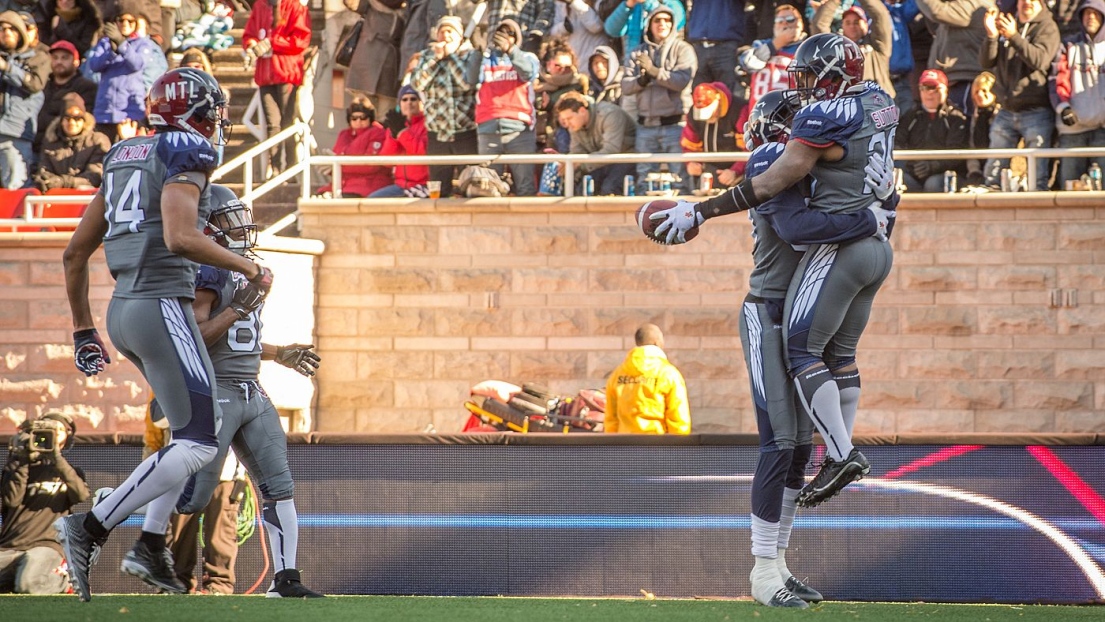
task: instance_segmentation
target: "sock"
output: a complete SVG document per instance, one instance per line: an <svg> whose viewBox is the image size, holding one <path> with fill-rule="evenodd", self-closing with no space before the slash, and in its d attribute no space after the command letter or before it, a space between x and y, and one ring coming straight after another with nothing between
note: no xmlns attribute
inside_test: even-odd
<svg viewBox="0 0 1105 622"><path fill-rule="evenodd" d="M789 546L789 542L797 510L796 499L800 493L800 489L789 488L785 488L783 494L782 510L780 519L778 535L777 546L780 550L786 550Z"/></svg>
<svg viewBox="0 0 1105 622"><path fill-rule="evenodd" d="M138 540L140 542L146 544L151 551L156 553L165 549L166 543L166 537L165 533L155 533L143 529Z"/></svg>
<svg viewBox="0 0 1105 622"><path fill-rule="evenodd" d="M843 419L849 438L853 436L854 425L857 413L861 390L858 369L847 372L834 372L834 380L838 387L840 395L840 405Z"/></svg>
<svg viewBox="0 0 1105 622"><path fill-rule="evenodd" d="M139 508L179 485L213 458L217 448L185 440L179 440L152 454L137 467L125 481L91 511L106 530L110 530L123 521Z"/></svg>
<svg viewBox="0 0 1105 622"><path fill-rule="evenodd" d="M754 566L750 574L751 589L753 598L762 604L768 604L777 592L786 586L779 576L776 559L772 558L756 556Z"/></svg>
<svg viewBox="0 0 1105 622"><path fill-rule="evenodd" d="M779 548L777 556L775 560L776 564L776 568L779 574L781 579L784 583L792 577L793 575L789 569L786 562L786 548Z"/></svg>
<svg viewBox="0 0 1105 622"><path fill-rule="evenodd" d="M90 511L85 516L83 523L84 529L94 538L98 540L102 539L108 535L109 530L105 528L98 518Z"/></svg>
<svg viewBox="0 0 1105 622"><path fill-rule="evenodd" d="M799 373L794 379L801 404L825 440L827 452L834 461L843 461L851 451L853 446L841 412L840 392L836 384L823 364L818 364Z"/></svg>
<svg viewBox="0 0 1105 622"><path fill-rule="evenodd" d="M752 542L751 551L754 556L772 559L777 555L777 544L779 536L779 530L780 526L778 522L768 522L752 514L751 517L751 538Z"/></svg>
<svg viewBox="0 0 1105 622"><path fill-rule="evenodd" d="M263 518L270 542L270 550L272 555L275 572L296 568L296 559L298 540L298 524L297 513L293 498L276 501L265 501L263 505Z"/></svg>

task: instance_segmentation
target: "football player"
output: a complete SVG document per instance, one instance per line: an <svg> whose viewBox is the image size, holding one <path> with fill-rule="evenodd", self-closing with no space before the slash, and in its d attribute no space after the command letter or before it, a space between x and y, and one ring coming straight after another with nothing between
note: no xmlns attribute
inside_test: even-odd
<svg viewBox="0 0 1105 622"><path fill-rule="evenodd" d="M873 202L894 203L893 150L899 112L892 99L876 82L862 82L864 60L859 46L842 36L828 33L812 36L800 45L788 70L805 106L794 116L791 139L775 163L760 175L749 177L728 192L704 202L679 205L651 217L662 220L676 241L684 240L686 232L712 217L754 208L810 174L810 206L830 212L853 212L867 209ZM868 238L852 244L820 244L808 250L788 293L785 329L789 371L797 387L800 401L826 442L827 455L817 476L798 496L797 505L811 507L826 500L871 470L867 458L852 445L851 437L860 391L860 378L855 359L856 346L869 317L872 300L892 267L892 249L885 239ZM887 234L893 229L894 217L889 218Z"/></svg>
<svg viewBox="0 0 1105 622"><path fill-rule="evenodd" d="M198 327L213 364L217 396L223 411L217 455L205 468L195 474L179 500L177 510L183 514L199 512L206 506L219 483L222 465L229 447L233 448L259 486L263 500L263 517L274 563L275 577L267 593L267 597L312 598L323 596L302 585L300 572L296 567L298 521L293 496L294 486L288 462L286 438L277 411L258 381L261 360L273 360L306 376L313 376L321 361L311 345L294 344L280 347L261 342L261 314L264 298L240 273L205 265L198 270L193 308ZM256 241L256 229L250 210L225 186L213 185L211 195L214 208L209 219L208 235L222 246L247 257Z"/></svg>
<svg viewBox="0 0 1105 622"><path fill-rule="evenodd" d="M752 481L751 512L752 552L755 562L750 578L753 596L761 605L804 608L823 599L821 594L792 575L785 558L796 513L796 500L803 485L805 468L811 454L813 422L803 413L799 415L793 387L788 376L783 344L782 323L786 294L806 244L847 243L882 234L890 213L876 205L858 212L833 213L807 208L805 189L800 182L748 212L752 224L754 266L749 279L749 290L741 309L739 327L760 438L760 455ZM753 107L744 129L745 143L753 149L745 173L752 178L764 172L781 156L789 136L791 118L800 106L796 92L776 90L763 95Z"/></svg>
<svg viewBox="0 0 1105 622"><path fill-rule="evenodd" d="M227 98L213 77L197 69L181 68L167 72L153 83L148 98L149 121L156 133L119 142L105 155L102 187L87 208L64 254L66 287L74 325L75 365L89 377L102 371L111 358L96 329L88 297L90 256L102 243L116 285L107 313L107 330L115 347L139 369L160 401L172 430L172 442L142 462L120 486L89 512L60 518L55 525L69 565L70 581L82 601L90 600L89 571L110 531L142 505L149 503L139 540L122 561L122 570L160 589L178 594L186 591L173 572L173 559L164 544L168 521L189 476L211 461L217 453L220 413L215 398L213 369L192 312L196 264L214 265L240 273L261 296L271 288L272 271L217 244L202 232L210 211L209 178L218 161L211 139L221 139L226 120Z"/></svg>

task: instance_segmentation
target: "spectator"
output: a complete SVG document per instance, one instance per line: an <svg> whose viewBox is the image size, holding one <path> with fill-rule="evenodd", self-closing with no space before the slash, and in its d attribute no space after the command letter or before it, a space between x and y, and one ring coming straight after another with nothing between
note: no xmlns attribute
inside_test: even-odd
<svg viewBox="0 0 1105 622"><path fill-rule="evenodd" d="M1082 32L1065 40L1049 77L1049 93L1057 116L1058 144L1059 148L1105 146L1105 86L1101 79L1099 59L1105 58L1105 30L1101 27L1105 16L1105 0L1082 0L1077 10ZM1065 188L1066 183L1080 178L1088 170L1089 158L1063 157L1060 165L1059 188ZM1098 156L1092 160L1105 169L1105 157Z"/></svg>
<svg viewBox="0 0 1105 622"><path fill-rule="evenodd" d="M774 19L782 5L796 6L791 4L792 0L770 0L757 3L746 12L746 40L772 39L774 35ZM800 12L800 17L803 22L803 30L808 32L805 15ZM811 4L807 3L806 5L798 5L799 10Z"/></svg>
<svg viewBox="0 0 1105 622"><path fill-rule="evenodd" d="M611 45L612 39L606 33L600 11L608 4L612 4L617 0L560 0L555 3L555 12L554 21L550 33L553 37L565 38L579 59L591 59L600 46L605 47Z"/></svg>
<svg viewBox="0 0 1105 622"><path fill-rule="evenodd" d="M364 22L358 42L345 76L345 87L351 92L373 96L377 110L391 110L395 108L400 76L400 52L399 48L404 28L402 0L345 0L346 7L364 18Z"/></svg>
<svg viewBox="0 0 1105 622"><path fill-rule="evenodd" d="M0 12L0 187L8 189L20 189L29 181L30 166L34 161L33 140L37 131L37 117L44 100L43 90L48 79L49 65L43 66L33 61L37 51L31 48L23 19L14 11Z"/></svg>
<svg viewBox="0 0 1105 622"><path fill-rule="evenodd" d="M69 414L51 410L34 422L24 421L9 442L7 459L0 480L0 494L3 498L0 516L0 593L49 594L65 593L68 577L64 574L62 549L55 540L57 532L53 525L55 519L70 514L72 507L91 497L83 471L69 463L62 453L72 447L77 427ZM36 449L32 443L32 424L35 431L52 430L54 439L50 450Z"/></svg>
<svg viewBox="0 0 1105 622"><path fill-rule="evenodd" d="M18 13L22 20L23 19L29 42L29 47L37 52L35 62L49 66L48 54L49 52L49 46L41 41L39 34L38 26L33 15L29 12L21 9Z"/></svg>
<svg viewBox="0 0 1105 622"><path fill-rule="evenodd" d="M76 47L69 41L61 40L51 45L49 54L52 70L44 89L44 102L37 116L37 130L34 141L34 152L40 152L46 129L54 120L60 117L63 111L63 98L70 93L78 94L87 108L89 102L94 103L97 95L97 85L79 73L80 57Z"/></svg>
<svg viewBox="0 0 1105 622"><path fill-rule="evenodd" d="M311 41L311 24L306 5L298 0L272 0L254 3L243 34L243 43L247 56L247 64L254 68L254 81L258 85L269 137L294 124L298 114L296 94L304 79L304 54ZM270 149L270 166L276 171L282 171L296 162L295 139L288 139Z"/></svg>
<svg viewBox="0 0 1105 622"><path fill-rule="evenodd" d="M389 133L380 155L426 155L428 141L423 104L417 90L406 84L399 90L399 107L405 122L403 126L385 125ZM394 167L395 184L382 188L371 194L369 198L388 198L408 196L424 198L428 196L426 183L429 179L429 168L425 165L400 164Z"/></svg>
<svg viewBox="0 0 1105 622"><path fill-rule="evenodd" d="M790 88L790 79L787 69L792 61L797 47L806 37L800 11L795 6L787 4L777 6L774 16L772 37L754 41L750 47L739 55L738 64L750 77L747 103L738 111L739 118L736 124L736 144L743 150L743 132L744 124L752 108L761 97L768 92ZM743 171L743 162L735 170L739 173Z"/></svg>
<svg viewBox="0 0 1105 622"><path fill-rule="evenodd" d="M919 106L901 116L896 137L896 148L904 150L963 150L969 147L968 121L963 113L947 102L948 84L946 76L940 70L928 69L922 73L919 83L921 102ZM944 192L944 171L954 171L959 178L965 178L967 171L965 160L948 158L940 160L902 160L901 165L904 172L904 180L907 190L914 192Z"/></svg>
<svg viewBox="0 0 1105 622"><path fill-rule="evenodd" d="M198 48L190 48L182 53L179 67L188 67L201 70L208 74L212 74L212 67L208 55Z"/></svg>
<svg viewBox="0 0 1105 622"><path fill-rule="evenodd" d="M142 75L143 84L147 92L152 86L156 79L168 71L168 64L166 56L160 47L155 47L149 58L148 62L143 66ZM138 19L137 34L139 38L148 38L149 27L149 23L145 17L139 15Z"/></svg>
<svg viewBox="0 0 1105 622"><path fill-rule="evenodd" d="M471 23L478 5L485 4L482 0L410 0L407 4L406 12L407 20L400 47L400 57L403 63L402 67L409 69L411 63L421 51L436 41L436 28L441 18L448 16L456 17L459 21L463 32L464 26ZM486 24L486 13L482 21Z"/></svg>
<svg viewBox="0 0 1105 622"><path fill-rule="evenodd" d="M532 154L536 152L534 92L533 82L539 71L539 63L536 56L521 49L522 32L518 24L510 19L503 19L498 25L482 54L478 53L469 55L466 82L477 85L475 116L477 125L479 151L480 155ZM511 164L513 184L516 196L534 196L536 192L534 164ZM495 165L496 172L503 175L503 165Z"/></svg>
<svg viewBox="0 0 1105 622"><path fill-rule="evenodd" d="M541 117L545 120L544 126L539 125L539 142L550 146L559 152L563 152L569 148L570 141L567 130L557 124L555 109L560 97L569 92L589 93L590 80L578 70L577 57L565 40L554 39L547 42L543 55L543 70L540 74L535 90L540 96Z"/></svg>
<svg viewBox="0 0 1105 622"><path fill-rule="evenodd" d="M47 20L41 30L40 35L43 40L52 45L60 41L67 41L83 54L92 48L103 25L103 21L98 8L91 0L47 0L44 5Z"/></svg>
<svg viewBox="0 0 1105 622"><path fill-rule="evenodd" d="M1062 39L1066 39L1070 37L1076 37L1082 34L1082 26L1079 7L1083 6L1081 0L1053 0L1046 3L1050 10L1059 30Z"/></svg>
<svg viewBox="0 0 1105 622"><path fill-rule="evenodd" d="M1045 10L1041 0L1018 0L1016 14L1000 14L996 8L988 12L984 24L987 38L981 50L980 61L983 69L992 70L995 76L994 94L1000 107L991 125L989 149L1016 148L1022 138L1026 148L1050 148L1055 119L1048 92L1048 73L1059 49L1060 39L1058 29L1049 12ZM1000 170L1008 165L1008 159L992 158L987 160L984 172L988 186L999 186ZM1035 190L1047 190L1049 186L1049 159L1037 157Z"/></svg>
<svg viewBox="0 0 1105 622"><path fill-rule="evenodd" d="M995 78L992 73L983 71L973 80L969 93L972 100L972 107L973 111L969 118L970 148L975 149L988 149L990 129L994 117L1000 106L997 105L993 90ZM985 178L982 172L984 161L973 159L967 161L968 171L968 185L979 186L985 186Z"/></svg>
<svg viewBox="0 0 1105 622"><path fill-rule="evenodd" d="M914 77L914 53L912 48L911 25L920 14L915 0L884 0L892 20L893 30L892 50L889 62L889 71L895 93L895 102L902 115L913 107L915 99L912 88Z"/></svg>
<svg viewBox="0 0 1105 622"><path fill-rule="evenodd" d="M488 0L489 5L487 19L489 26L488 33L497 31L500 23L505 19L512 19L519 27L522 33L522 39L517 44L525 51L536 55L540 50L544 37L550 31L555 12L555 0Z"/></svg>
<svg viewBox="0 0 1105 622"><path fill-rule="evenodd" d="M685 382L679 371L669 362L663 349L664 339L662 331L655 324L643 324L635 333L635 346L621 364L610 376L606 385L606 406L603 429L608 433L688 434L692 430Z"/></svg>
<svg viewBox="0 0 1105 622"><path fill-rule="evenodd" d="M594 101L607 101L612 103L619 104L622 98L621 82L624 76L624 72L617 55L610 46L598 46L590 57L588 62L590 95Z"/></svg>
<svg viewBox="0 0 1105 622"><path fill-rule="evenodd" d="M568 93L558 101L556 111L559 123L570 132L570 153L599 155L606 154L631 153L635 145L636 126L633 120L625 110L611 102L594 102L579 93ZM632 162L602 165L581 164L576 167L576 183L581 182L582 175L592 175L597 195L622 195L626 176L634 174L635 166Z"/></svg>
<svg viewBox="0 0 1105 622"><path fill-rule="evenodd" d="M167 38L171 38L172 32L166 38L162 25L160 0L93 0L97 3L103 24L114 23L120 15L127 13L144 16L149 24L148 36L160 47L165 43Z"/></svg>
<svg viewBox="0 0 1105 622"><path fill-rule="evenodd" d="M466 70L470 55L477 53L463 37L463 29L460 17L446 16L439 21L435 33L435 42L419 54L411 78L411 86L422 95L426 113L426 127L428 131L427 155L466 155L478 153L478 141L475 118L475 87L466 80ZM430 179L441 183L441 198L451 197L456 170L452 165L430 166Z"/></svg>
<svg viewBox="0 0 1105 622"><path fill-rule="evenodd" d="M674 23L673 30L680 33L686 25L686 12L683 3L679 0L622 0L614 11L606 20L604 25L607 34L613 38L620 38L625 55L623 64L628 64L628 54L644 43L647 29L647 19L661 5L666 6L670 11Z"/></svg>
<svg viewBox="0 0 1105 622"><path fill-rule="evenodd" d="M110 139L95 130L95 121L93 115L87 112L83 99L76 93L69 93L64 97L63 112L61 117L52 121L46 132L39 169L35 175L35 186L44 191L59 188L84 189L98 188L101 183L103 168L103 159L111 145Z"/></svg>
<svg viewBox="0 0 1105 622"><path fill-rule="evenodd" d="M235 39L230 32L234 26L234 9L230 0L205 0L203 8L193 1L172 0L180 6L174 7L163 7L162 14L164 32L171 32L170 43L162 48L182 51L197 48L211 52L227 49L233 45Z"/></svg>
<svg viewBox="0 0 1105 622"><path fill-rule="evenodd" d="M734 70L733 61L745 39L746 17L744 0L696 0L691 3L686 25L686 37L696 53L698 68L693 81L694 86L704 83L722 82L731 93L737 93L737 76Z"/></svg>
<svg viewBox="0 0 1105 622"><path fill-rule="evenodd" d="M934 39L926 66L943 70L949 79L949 102L970 117L973 110L970 95L971 82L983 70L976 52L980 51L986 34L983 22L988 9L994 6L994 0L916 0L922 14L937 24Z"/></svg>
<svg viewBox="0 0 1105 622"><path fill-rule="evenodd" d="M889 64L892 52L894 28L890 12L881 0L861 0L843 11L841 34L859 45L863 53L864 61L864 72L863 79L876 81L892 98L896 95L890 73ZM841 0L826 0L817 9L811 23L810 34L830 33L833 17L841 4Z"/></svg>
<svg viewBox="0 0 1105 622"><path fill-rule="evenodd" d="M691 108L691 83L697 68L697 61L692 47L682 39L674 27L673 13L666 5L660 5L649 15L647 40L630 54L631 62L622 83L623 93L637 96L638 123L635 150L639 153L679 153L685 113ZM647 188L646 179L649 173L660 169L659 163L637 163L637 184L639 193L644 194ZM678 179L684 180L684 167L681 162L670 162L667 169Z"/></svg>
<svg viewBox="0 0 1105 622"><path fill-rule="evenodd" d="M734 105L733 96L723 82L699 84L693 91L693 105L683 129L680 142L684 153L704 152L709 153L741 151L736 137L740 134L738 120L742 114ZM713 174L719 187L734 185L738 174L732 168L735 162L687 162L686 167L688 175L695 178L700 177L705 171ZM695 184L687 184L692 191Z"/></svg>
<svg viewBox="0 0 1105 622"><path fill-rule="evenodd" d="M147 91L143 71L147 64L157 63L163 56L157 44L148 37L140 36L138 28L138 17L148 20L142 4L134 2L122 5L114 21L105 24L103 28L104 35L89 53L87 63L90 69L100 75L94 114L97 124L97 130L106 135L114 143L121 139L120 125L128 121L145 124L146 114L145 102Z"/></svg>
<svg viewBox="0 0 1105 622"><path fill-rule="evenodd" d="M381 124L376 122L376 112L370 100L360 97L356 97L346 112L348 128L340 132L332 151L334 155L366 156L373 155L380 155L387 137L387 131ZM344 165L342 169L342 186L339 198L363 198L382 188L392 185L394 181L390 167L381 165ZM319 189L319 193L332 192L332 185L327 185Z"/></svg>

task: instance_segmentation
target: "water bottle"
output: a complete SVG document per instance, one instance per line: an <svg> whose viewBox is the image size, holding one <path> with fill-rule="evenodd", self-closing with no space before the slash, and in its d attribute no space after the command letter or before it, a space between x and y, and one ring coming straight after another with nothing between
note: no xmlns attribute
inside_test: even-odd
<svg viewBox="0 0 1105 622"><path fill-rule="evenodd" d="M1088 172L1091 183L1091 190L1096 191L1102 191L1102 169L1095 161L1089 168Z"/></svg>

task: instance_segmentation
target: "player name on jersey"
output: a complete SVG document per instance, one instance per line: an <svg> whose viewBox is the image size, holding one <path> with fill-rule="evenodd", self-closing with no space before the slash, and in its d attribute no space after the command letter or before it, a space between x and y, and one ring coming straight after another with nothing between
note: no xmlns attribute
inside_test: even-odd
<svg viewBox="0 0 1105 622"><path fill-rule="evenodd" d="M124 162L140 160L146 160L155 143L146 143L137 145L126 145L119 147L111 161L114 162Z"/></svg>

